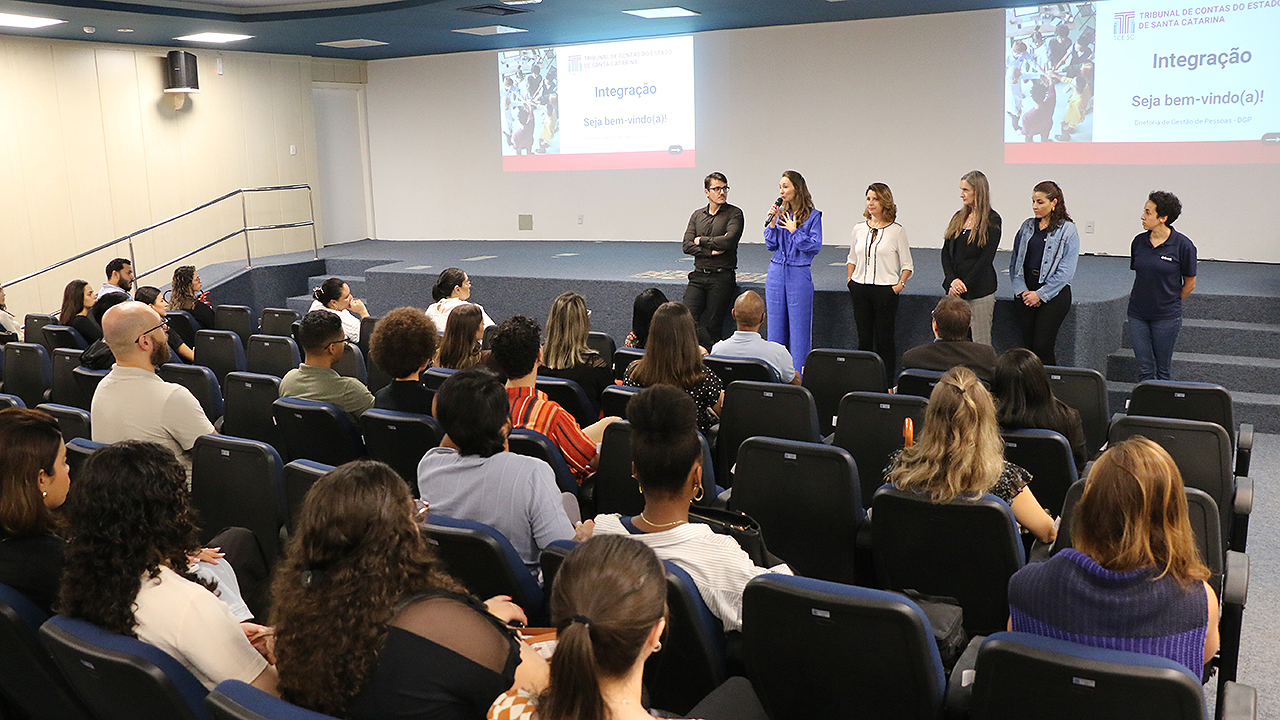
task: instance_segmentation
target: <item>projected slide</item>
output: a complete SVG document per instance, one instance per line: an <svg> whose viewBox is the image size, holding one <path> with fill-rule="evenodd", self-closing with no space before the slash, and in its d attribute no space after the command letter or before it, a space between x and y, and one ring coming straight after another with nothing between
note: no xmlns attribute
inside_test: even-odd
<svg viewBox="0 0 1280 720"><path fill-rule="evenodd" d="M1280 164L1280 0L1245 0L1238 2L1207 0L1104 0L1100 2L1059 3L1006 10L1004 49L1005 112L1003 116L1006 163L1168 164Z"/></svg>
<svg viewBox="0 0 1280 720"><path fill-rule="evenodd" d="M692 38L687 36L508 51L498 53L503 165L505 171L694 167L694 102Z"/></svg>

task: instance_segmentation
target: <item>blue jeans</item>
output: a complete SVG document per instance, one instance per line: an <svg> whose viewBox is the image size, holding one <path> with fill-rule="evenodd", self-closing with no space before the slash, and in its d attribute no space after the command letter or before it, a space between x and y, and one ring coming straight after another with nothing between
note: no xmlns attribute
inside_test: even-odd
<svg viewBox="0 0 1280 720"><path fill-rule="evenodd" d="M1171 363L1175 344L1182 325L1182 317L1157 320L1143 320L1129 316L1130 335L1140 374L1139 381L1154 379L1171 380Z"/></svg>

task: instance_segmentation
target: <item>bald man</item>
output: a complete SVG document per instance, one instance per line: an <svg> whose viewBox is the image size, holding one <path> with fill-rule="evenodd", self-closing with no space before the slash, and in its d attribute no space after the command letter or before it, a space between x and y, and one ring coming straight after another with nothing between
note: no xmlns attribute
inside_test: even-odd
<svg viewBox="0 0 1280 720"><path fill-rule="evenodd" d="M183 386L163 381L156 373L156 368L169 360L170 352L167 336L167 324L150 306L131 300L111 307L102 317L103 338L115 356L115 364L96 389L91 403L92 439L97 442L112 443L124 440L140 440L154 442L170 449L190 472L191 465L190 452L197 437L215 432L196 398Z"/></svg>
<svg viewBox="0 0 1280 720"><path fill-rule="evenodd" d="M801 374L794 369L792 356L784 345L763 339L759 330L765 319L766 309L764 300L755 292L750 290L739 295L733 306L732 315L736 322L737 330L732 336L715 344L711 352L711 356L749 358L763 360L775 369L783 381L796 385L801 385Z"/></svg>

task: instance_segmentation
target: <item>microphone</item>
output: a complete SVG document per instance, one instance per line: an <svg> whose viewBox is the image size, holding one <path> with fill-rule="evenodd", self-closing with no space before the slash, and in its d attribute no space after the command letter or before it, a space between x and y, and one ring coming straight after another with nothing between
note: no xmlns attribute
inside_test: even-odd
<svg viewBox="0 0 1280 720"><path fill-rule="evenodd" d="M783 204L783 197L778 197L774 204L773 208L765 220L764 226L768 227L770 223L776 215L777 211Z"/></svg>

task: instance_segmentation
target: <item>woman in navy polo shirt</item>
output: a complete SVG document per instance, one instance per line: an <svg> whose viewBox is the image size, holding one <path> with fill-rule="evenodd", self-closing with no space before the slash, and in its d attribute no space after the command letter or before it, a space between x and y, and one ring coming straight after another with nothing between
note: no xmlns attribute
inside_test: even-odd
<svg viewBox="0 0 1280 720"><path fill-rule="evenodd" d="M1072 304L1071 283L1077 266L1080 242L1076 226L1067 212L1062 191L1053 181L1045 181L1034 186L1032 196L1033 217L1025 220L1015 237L1010 269L1010 276L1016 298L1015 315L1020 327L1024 347L1033 351L1044 365L1058 365L1055 350L1057 334Z"/></svg>
<svg viewBox="0 0 1280 720"><path fill-rule="evenodd" d="M1134 238L1131 249L1131 268L1136 273L1127 311L1131 338L1140 373L1140 381L1152 379L1171 380L1171 360L1182 323L1182 302L1196 287L1197 250L1191 240L1171 226L1181 214L1181 203L1174 194L1163 191L1153 191L1145 204L1141 219L1145 231Z"/></svg>

